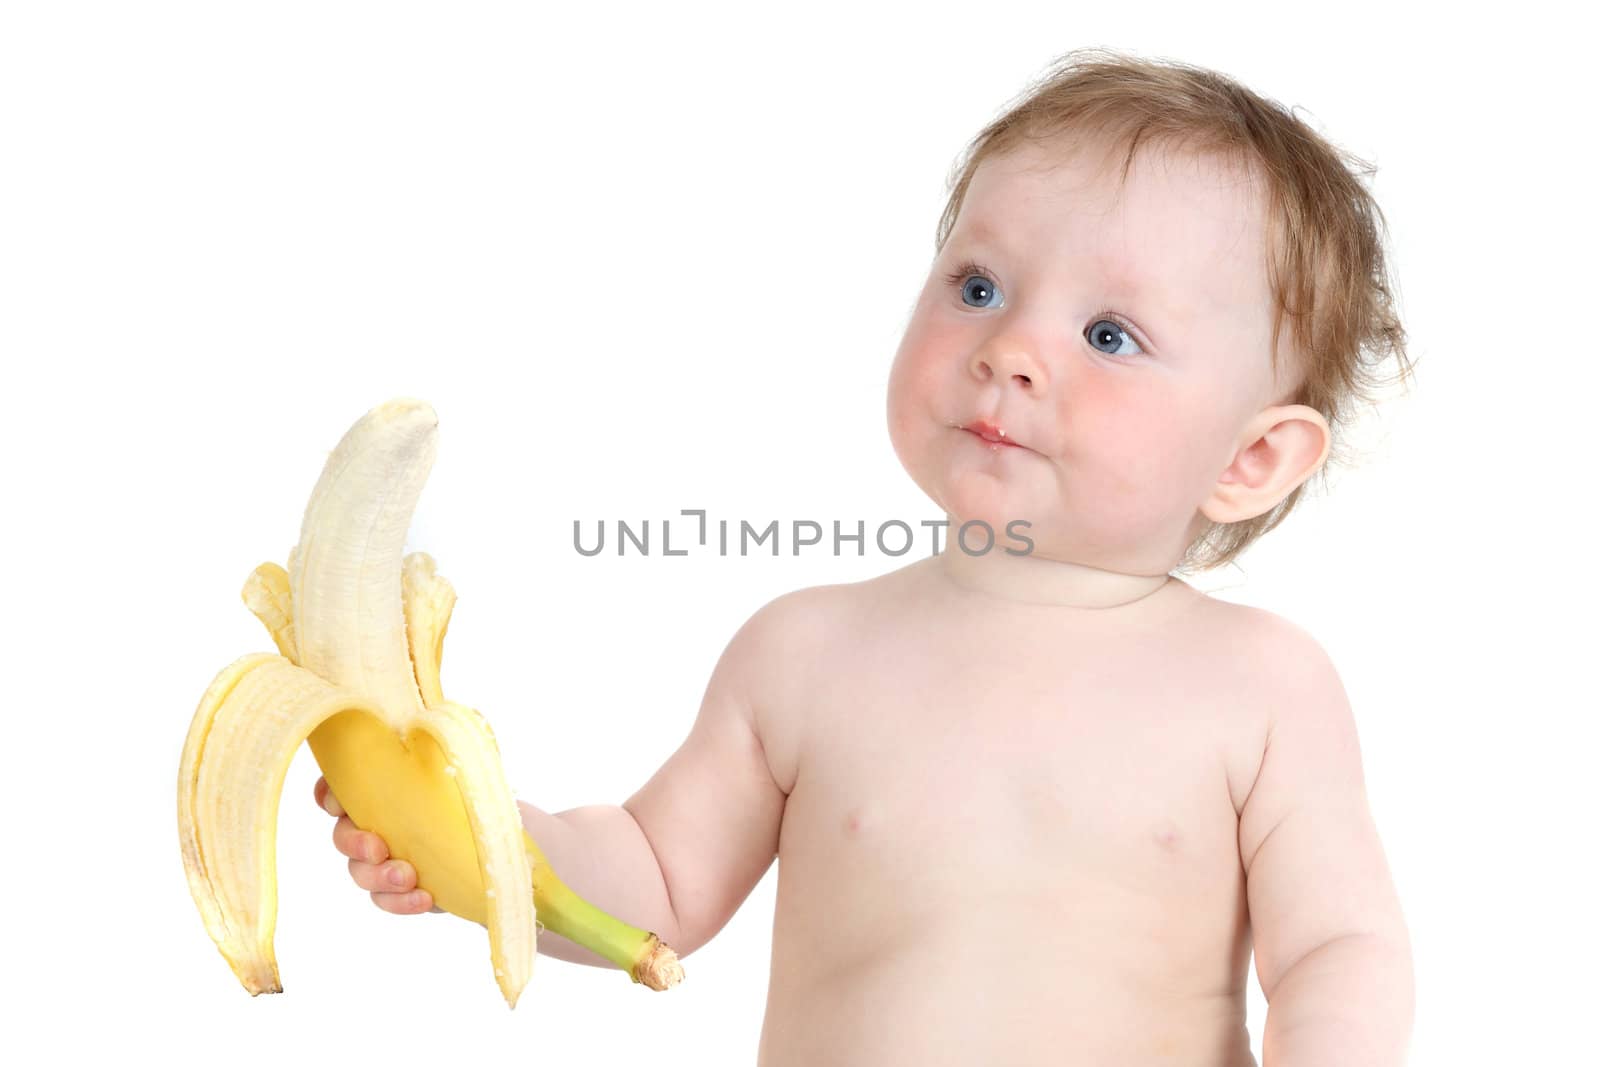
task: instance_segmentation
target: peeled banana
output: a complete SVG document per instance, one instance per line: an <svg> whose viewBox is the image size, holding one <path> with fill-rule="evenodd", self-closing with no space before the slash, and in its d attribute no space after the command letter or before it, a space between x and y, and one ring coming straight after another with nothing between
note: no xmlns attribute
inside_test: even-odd
<svg viewBox="0 0 1600 1067"><path fill-rule="evenodd" d="M384 838L392 856L410 862L438 908L487 926L495 980L511 1008L532 974L538 929L548 929L609 959L650 989L667 989L684 977L674 952L655 935L622 922L585 902L561 882L523 826L488 723L476 710L445 699L440 686L440 656L456 593L425 552L401 556L410 520L436 453L437 416L426 402L402 397L375 407L353 425L330 454L309 501L287 568L264 562L247 577L241 597L272 635L279 653L247 653L219 672L201 697L184 745L178 779L178 822L185 875L207 930L245 989L253 994L282 992L272 943L276 917L275 844L278 801L286 772L302 740L307 741L332 791L355 824Z"/></svg>

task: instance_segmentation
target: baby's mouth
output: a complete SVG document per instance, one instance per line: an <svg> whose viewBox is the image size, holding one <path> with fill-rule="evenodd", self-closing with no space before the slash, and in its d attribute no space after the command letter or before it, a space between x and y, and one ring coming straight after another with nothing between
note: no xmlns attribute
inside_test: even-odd
<svg viewBox="0 0 1600 1067"><path fill-rule="evenodd" d="M1004 429L983 419L977 419L960 428L965 431L971 433L992 445L999 446L1020 448L1025 447L1007 435Z"/></svg>

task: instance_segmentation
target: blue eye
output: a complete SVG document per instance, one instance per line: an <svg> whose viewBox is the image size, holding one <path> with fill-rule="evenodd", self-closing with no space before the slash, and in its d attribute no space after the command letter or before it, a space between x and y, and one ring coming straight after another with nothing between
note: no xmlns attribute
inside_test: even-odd
<svg viewBox="0 0 1600 1067"><path fill-rule="evenodd" d="M1121 356L1126 355L1142 354L1142 350L1125 327L1114 319L1100 318L1089 326L1084 335L1090 344L1109 355ZM1133 345L1134 351L1130 352L1117 351L1121 346L1118 337ZM1101 343L1110 344L1111 348L1100 348Z"/></svg>
<svg viewBox="0 0 1600 1067"><path fill-rule="evenodd" d="M989 280L978 274L973 274L961 279L961 292L963 301L971 306L983 308L997 308L1003 305L1003 296Z"/></svg>
<svg viewBox="0 0 1600 1067"><path fill-rule="evenodd" d="M946 275L946 280L950 285L959 287L963 302L970 306L986 309L991 309L1003 306L1004 300L1003 295L991 280L988 271L974 263L969 262L963 264L953 272Z"/></svg>
<svg viewBox="0 0 1600 1067"><path fill-rule="evenodd" d="M977 274L966 279L962 290L963 300L973 306L984 307L992 306L998 307L1003 305L1003 296L985 279ZM992 305L987 302L996 297L1000 298Z"/></svg>

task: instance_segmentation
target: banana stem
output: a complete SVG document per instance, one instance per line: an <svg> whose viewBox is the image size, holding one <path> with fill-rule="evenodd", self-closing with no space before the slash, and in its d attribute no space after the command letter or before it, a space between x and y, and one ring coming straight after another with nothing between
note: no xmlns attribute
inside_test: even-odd
<svg viewBox="0 0 1600 1067"><path fill-rule="evenodd" d="M630 925L606 913L583 899L560 879L534 840L525 833L524 837L532 868L532 887L537 918L542 927L600 955L627 973L633 982L660 992L677 984L683 979L683 970L673 950L655 934Z"/></svg>

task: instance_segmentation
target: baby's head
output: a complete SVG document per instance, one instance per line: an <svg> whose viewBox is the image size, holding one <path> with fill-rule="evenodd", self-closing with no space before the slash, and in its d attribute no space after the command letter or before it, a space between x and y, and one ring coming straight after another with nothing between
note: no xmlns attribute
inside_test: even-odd
<svg viewBox="0 0 1600 1067"><path fill-rule="evenodd" d="M1375 369L1390 356L1408 373L1404 332L1393 309L1381 238L1382 214L1356 175L1371 173L1280 106L1211 71L1094 51L1075 52L976 137L962 159L936 238L936 257L893 364L887 401L891 440L906 471L956 522L983 519L1003 541L1007 522L1027 519L1033 554L1135 575L1204 570L1230 562L1291 512L1306 481L1342 458L1342 434L1356 401L1374 399Z"/></svg>

